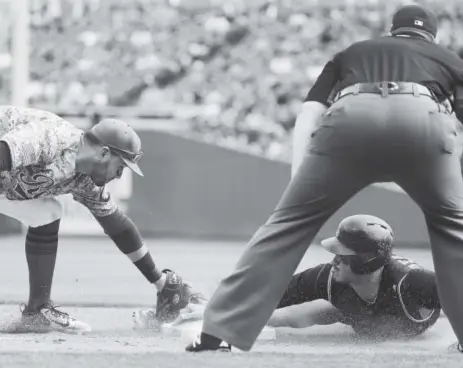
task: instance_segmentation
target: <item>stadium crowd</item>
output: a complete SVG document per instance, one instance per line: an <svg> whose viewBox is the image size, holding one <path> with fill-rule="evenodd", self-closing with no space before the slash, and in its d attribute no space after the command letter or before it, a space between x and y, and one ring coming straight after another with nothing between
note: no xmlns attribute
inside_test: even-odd
<svg viewBox="0 0 463 368"><path fill-rule="evenodd" d="M215 6L205 7L206 0L32 0L31 81L29 91L31 104L48 104L63 108L114 106L172 106L173 112L186 111L182 106L199 106L190 117L191 134L214 143L248 150L277 159L288 159L290 152L290 132L301 102L325 63L335 52L355 41L386 33L388 25L383 21L404 1L344 0L253 0L213 1ZM431 5L441 20L439 42L462 54L463 42L459 36L463 31L463 2L459 0L440 1L420 1ZM5 100L8 95L10 68L0 61L0 99Z"/></svg>

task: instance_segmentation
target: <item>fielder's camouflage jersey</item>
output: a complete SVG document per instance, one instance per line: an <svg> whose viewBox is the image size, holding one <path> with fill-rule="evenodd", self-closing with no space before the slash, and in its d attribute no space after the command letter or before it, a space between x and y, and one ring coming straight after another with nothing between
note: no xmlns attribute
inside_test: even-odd
<svg viewBox="0 0 463 368"><path fill-rule="evenodd" d="M393 335L410 336L422 333L435 323L439 317L441 308L438 296L434 272L425 269L408 259L394 255L384 268L377 296L375 302L368 302L359 297L351 286L337 281L333 277L332 264L323 264L294 275L278 307L280 308L312 301L318 299L326 299L341 312L340 323L350 325L357 332L365 335L387 337Z"/></svg>
<svg viewBox="0 0 463 368"><path fill-rule="evenodd" d="M11 171L0 172L0 193L5 195L8 200L26 200L71 194L75 200L88 208L95 216L102 217L113 213L117 208L106 189L95 185L89 176L75 171L76 157L83 133L82 131L63 119L52 113L36 109L7 106L0 106L0 141L4 141L9 147L11 154Z"/></svg>

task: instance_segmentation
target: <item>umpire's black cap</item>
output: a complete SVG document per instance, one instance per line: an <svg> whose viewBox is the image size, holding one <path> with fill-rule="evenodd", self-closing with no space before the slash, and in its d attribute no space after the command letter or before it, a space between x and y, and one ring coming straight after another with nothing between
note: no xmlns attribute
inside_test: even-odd
<svg viewBox="0 0 463 368"><path fill-rule="evenodd" d="M429 33L436 37L437 33L438 23L437 16L432 11L417 5L409 5L400 8L394 15L392 21L391 33L393 34L405 31L421 30Z"/></svg>
<svg viewBox="0 0 463 368"><path fill-rule="evenodd" d="M385 255L390 254L392 250L393 234L391 227L383 220L377 217L368 215L353 215L342 220L338 227L336 236L322 241L321 244L325 249L334 254L339 255L378 254Z"/></svg>

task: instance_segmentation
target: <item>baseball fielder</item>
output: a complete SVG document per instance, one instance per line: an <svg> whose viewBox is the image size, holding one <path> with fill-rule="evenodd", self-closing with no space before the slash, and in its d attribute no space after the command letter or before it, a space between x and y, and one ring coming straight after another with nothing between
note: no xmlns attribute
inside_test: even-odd
<svg viewBox="0 0 463 368"><path fill-rule="evenodd" d="M157 313L160 320L166 312L171 313L187 305L190 289L177 274L169 270L162 271L156 266L133 221L118 209L105 188L106 184L115 179L120 178L126 166L138 175L143 175L138 164L142 155L140 138L130 126L120 120L104 119L88 131L84 132L52 113L36 109L7 106L0 106L0 212L20 221L28 227L25 246L29 275L30 290L28 304L23 306L21 322L12 327L12 332L47 332L53 330L68 332L83 332L91 330L89 325L56 308L50 300L51 289L58 244L58 235L62 210L59 195L71 194L75 200L88 208L107 234L144 276L158 290Z"/></svg>

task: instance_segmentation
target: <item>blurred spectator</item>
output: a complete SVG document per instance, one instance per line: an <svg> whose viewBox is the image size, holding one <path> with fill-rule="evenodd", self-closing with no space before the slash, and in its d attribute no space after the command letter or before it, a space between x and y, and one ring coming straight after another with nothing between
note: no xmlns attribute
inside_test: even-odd
<svg viewBox="0 0 463 368"><path fill-rule="evenodd" d="M61 108L115 105L121 106L152 105L192 105L200 108L191 121L191 134L212 142L286 160L290 157L290 133L301 102L325 63L334 53L356 41L384 34L388 30L389 18L396 7L409 2L404 0L358 0L354 1L326 0L118 0L31 0L32 24L31 79L30 94L32 103L54 104ZM463 42L460 36L463 30L463 2L459 0L437 1L417 1L436 10L440 20L439 42L463 55ZM0 98L7 100L11 61L4 47L0 51ZM8 27L2 27L7 34Z"/></svg>

